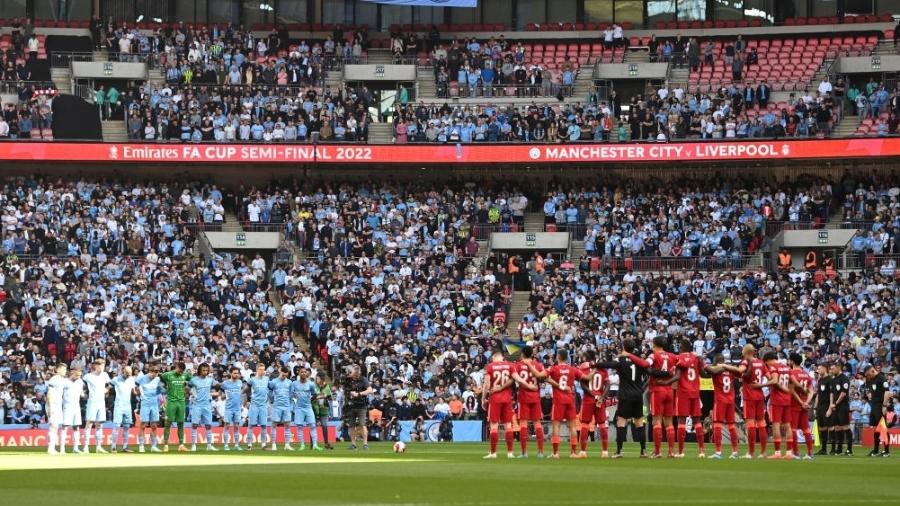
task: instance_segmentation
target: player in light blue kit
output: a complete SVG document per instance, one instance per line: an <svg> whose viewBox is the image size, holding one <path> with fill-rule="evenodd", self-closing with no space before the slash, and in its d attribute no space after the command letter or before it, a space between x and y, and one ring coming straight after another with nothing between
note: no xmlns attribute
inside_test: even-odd
<svg viewBox="0 0 900 506"><path fill-rule="evenodd" d="M241 439L240 432L242 417L242 393L244 389L244 384L241 378L240 371L237 367L232 367L230 371L230 378L222 381L221 386L226 398L225 402L224 419L224 450L229 452L230 448L229 443L233 442L235 449L239 449Z"/></svg>
<svg viewBox="0 0 900 506"><path fill-rule="evenodd" d="M212 403L211 390L215 383L214 379L209 375L210 367L208 364L204 363L198 367L198 375L192 377L188 383L191 393L192 400L191 407L192 443L190 450L196 452L196 444L198 440L198 427L202 424L205 428L206 451L217 451L212 442Z"/></svg>
<svg viewBox="0 0 900 506"><path fill-rule="evenodd" d="M292 394L295 401L294 423L298 434L298 440L300 443L299 450L302 451L306 449L305 440L303 432L304 427L309 428L310 438L310 443L313 450L318 451L324 450L317 443L317 437L316 418L312 404L318 396L318 388L313 380L309 380L310 372L308 368L298 368L298 379L293 382L292 387Z"/></svg>
<svg viewBox="0 0 900 506"><path fill-rule="evenodd" d="M262 449L266 450L266 439L268 432L268 414L269 378L266 374L266 366L262 363L258 363L256 367L256 374L248 380L248 387L250 395L250 405L248 421L247 425L248 431L247 437L248 441L247 450L251 450L255 436L254 426L259 428L259 439Z"/></svg>
<svg viewBox="0 0 900 506"><path fill-rule="evenodd" d="M289 378L290 369L286 366L282 366L279 372L279 377L269 382L269 388L273 393L273 416L271 434L271 449L276 451L277 429L280 424L283 428L285 445L284 450L292 450L291 444L292 385L292 381Z"/></svg>
<svg viewBox="0 0 900 506"><path fill-rule="evenodd" d="M159 398L161 387L161 381L159 377L158 368L154 365L149 368L147 374L143 374L138 377L135 382L139 390L140 396L140 416L141 420L145 425L149 424L151 434L149 439L152 444L151 448L151 452L157 453L162 451L158 448L158 429L160 418L160 411ZM145 434L142 440L139 433L139 453L145 453L145 444L148 442Z"/></svg>
<svg viewBox="0 0 900 506"><path fill-rule="evenodd" d="M85 413L85 438L82 453L90 453L89 445L91 437L91 429L96 428L96 453L107 453L102 444L102 426L107 418L106 404L105 397L111 380L105 370L105 359L96 359L92 365L92 371L83 377L88 390L88 398Z"/></svg>
<svg viewBox="0 0 900 506"><path fill-rule="evenodd" d="M135 379L132 375L132 369L129 365L122 368L121 374L114 378L111 382L115 392L115 396L113 412L112 452L116 453L118 449L118 435L120 428L123 433L123 440L122 451L127 453L131 451L128 447L129 435L129 431L133 423L132 398L136 384Z"/></svg>
<svg viewBox="0 0 900 506"><path fill-rule="evenodd" d="M60 448L60 453L65 453L66 440L68 429L71 428L73 432L73 453L77 454L81 453L80 444L80 428L82 423L81 408L80 402L84 395L84 385L80 369L74 368L70 372L63 389L63 404L62 408L63 418L63 431L61 435Z"/></svg>

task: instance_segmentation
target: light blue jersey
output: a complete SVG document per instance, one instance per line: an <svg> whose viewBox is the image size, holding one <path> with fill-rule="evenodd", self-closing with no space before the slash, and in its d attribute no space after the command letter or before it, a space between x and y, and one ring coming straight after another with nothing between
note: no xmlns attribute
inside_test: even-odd
<svg viewBox="0 0 900 506"><path fill-rule="evenodd" d="M161 381L159 376L152 378L148 375L141 375L136 380L139 389L141 402L140 411L141 422L154 423L158 422L160 418L159 401L159 395L161 391Z"/></svg>
<svg viewBox="0 0 900 506"><path fill-rule="evenodd" d="M316 419L312 406L312 402L318 394L318 389L314 381L307 379L305 382L297 380L292 383L292 395L295 400L294 423L299 426L304 426L315 427Z"/></svg>
<svg viewBox="0 0 900 506"><path fill-rule="evenodd" d="M242 403L241 398L244 385L243 381L239 379L237 380L227 379L220 384L226 396L225 407L225 418L224 422L227 424L239 425L241 422L241 417Z"/></svg>
<svg viewBox="0 0 900 506"><path fill-rule="evenodd" d="M275 378L269 382L269 388L273 393L273 421L276 423L290 423L292 411L292 383L290 379Z"/></svg>
<svg viewBox="0 0 900 506"><path fill-rule="evenodd" d="M269 385L270 380L267 376L259 377L253 376L248 380L251 390L250 407L248 421L248 426L268 426L268 407Z"/></svg>
<svg viewBox="0 0 900 506"><path fill-rule="evenodd" d="M126 378L122 376L117 376L111 382L114 388L115 394L113 413L113 423L117 425L126 426L131 426L133 422L132 411L132 397L136 382L134 377L130 376Z"/></svg>
<svg viewBox="0 0 900 506"><path fill-rule="evenodd" d="M198 376L193 376L189 382L192 394L193 401L191 405L191 423L194 425L203 425L208 426L212 424L212 404L211 389L215 382L211 376L202 377Z"/></svg>

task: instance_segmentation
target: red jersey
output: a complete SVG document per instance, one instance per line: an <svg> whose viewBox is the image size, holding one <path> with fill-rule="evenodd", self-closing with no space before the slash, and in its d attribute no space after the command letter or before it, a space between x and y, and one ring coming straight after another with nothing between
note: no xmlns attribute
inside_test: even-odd
<svg viewBox="0 0 900 506"><path fill-rule="evenodd" d="M772 405L779 406L790 406L792 403L790 391L790 386L791 370L786 364L776 363L768 369L770 374L777 381L777 385L770 386L770 400ZM788 390L784 391L778 386L780 386Z"/></svg>
<svg viewBox="0 0 900 506"><path fill-rule="evenodd" d="M718 374L714 374L712 378L714 389L714 400L715 404L735 404L735 387L737 376L733 373L729 371L724 371Z"/></svg>
<svg viewBox="0 0 900 506"><path fill-rule="evenodd" d="M674 372L676 366L679 358L674 354L664 351L659 352L653 352L647 360L650 364L650 368L668 372ZM664 385L659 383L667 378L650 377L650 392L662 390L671 389L671 385Z"/></svg>
<svg viewBox="0 0 900 506"><path fill-rule="evenodd" d="M487 365L485 372L484 388L491 390L495 385L499 386L511 380L516 368L515 364L504 361L492 362ZM510 384L508 387L498 392L491 393L489 398L491 402L500 403L512 403L512 396L513 388Z"/></svg>
<svg viewBox="0 0 900 506"><path fill-rule="evenodd" d="M530 385L539 389L535 390L529 390L519 385L517 392L517 399L520 404L524 404L540 402L539 380L532 375L528 367L524 362L521 361L515 364L519 378L525 381ZM543 371L545 367L538 361L532 361L532 366L538 371Z"/></svg>
<svg viewBox="0 0 900 506"><path fill-rule="evenodd" d="M810 396L807 392L812 391L813 381L811 376L806 371L801 368L791 369L790 377L803 388L793 387L801 401L808 402ZM796 407L800 407L803 405L794 400L792 395L792 404Z"/></svg>
<svg viewBox="0 0 900 506"><path fill-rule="evenodd" d="M584 394L584 398L583 402L595 402L596 399L601 397L608 382L608 372L604 369L596 369L592 367L590 363L582 363L578 368L583 375L583 379L587 380L587 386L583 388Z"/></svg>
<svg viewBox="0 0 900 506"><path fill-rule="evenodd" d="M678 381L677 391L679 397L695 398L699 398L700 394L700 372L701 364L699 358L693 353L687 352L678 355L678 359L677 368L681 369L681 374Z"/></svg>
<svg viewBox="0 0 900 506"><path fill-rule="evenodd" d="M567 364L557 364L552 366L548 370L548 375L562 388L566 388L566 391L553 387L553 402L556 404L574 404L574 383L582 378L583 374L579 369Z"/></svg>
<svg viewBox="0 0 900 506"><path fill-rule="evenodd" d="M740 366L746 368L743 378L742 396L744 400L750 400L759 401L764 400L765 397L762 389L750 388L749 385L753 383L764 383L768 375L768 370L764 362L760 359L754 358L749 361L745 359L741 362Z"/></svg>

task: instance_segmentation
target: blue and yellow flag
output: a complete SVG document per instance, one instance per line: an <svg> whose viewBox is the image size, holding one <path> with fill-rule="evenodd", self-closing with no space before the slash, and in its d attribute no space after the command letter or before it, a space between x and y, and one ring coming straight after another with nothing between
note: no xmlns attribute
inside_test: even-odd
<svg viewBox="0 0 900 506"><path fill-rule="evenodd" d="M519 340L514 340L510 338L503 338L503 344L506 350L509 355L513 355L520 352L522 348L523 348L527 345L526 342Z"/></svg>

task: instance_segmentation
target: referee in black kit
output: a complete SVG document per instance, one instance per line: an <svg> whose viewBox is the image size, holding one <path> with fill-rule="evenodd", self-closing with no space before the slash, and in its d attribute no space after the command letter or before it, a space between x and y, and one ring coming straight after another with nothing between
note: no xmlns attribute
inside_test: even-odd
<svg viewBox="0 0 900 506"><path fill-rule="evenodd" d="M827 364L821 363L817 367L817 388L816 392L815 413L818 427L818 431L821 439L821 447L817 455L828 455L828 445L831 434L831 418L828 412L831 400L832 379Z"/></svg>
<svg viewBox="0 0 900 506"><path fill-rule="evenodd" d="M850 381L839 364L833 363L830 368L832 373L831 384L831 399L827 415L831 417L831 455L843 455L843 444L846 439L847 446L846 456L852 456L852 433L850 429L849 393Z"/></svg>
<svg viewBox="0 0 900 506"><path fill-rule="evenodd" d="M869 425L877 430L874 431L874 446L869 456L876 456L889 457L890 453L890 440L884 441L884 449L883 453L879 453L880 440L881 435L877 428L881 421L886 416L891 394L889 387L889 383L885 376L881 373L873 366L870 365L865 368L864 373L866 380L865 387L870 396L870 403L871 411L869 421Z"/></svg>

